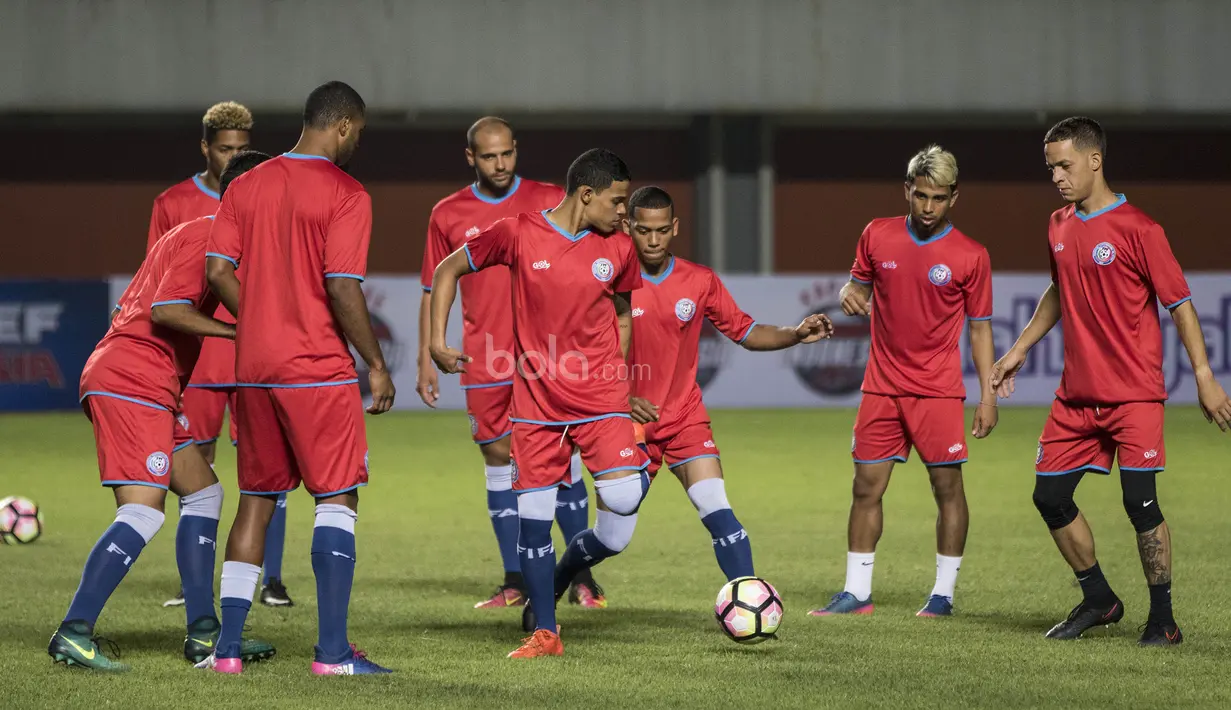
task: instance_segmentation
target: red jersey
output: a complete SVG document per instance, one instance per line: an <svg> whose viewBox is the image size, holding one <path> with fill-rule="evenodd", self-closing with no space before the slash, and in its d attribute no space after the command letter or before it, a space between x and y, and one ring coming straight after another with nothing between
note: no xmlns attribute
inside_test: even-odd
<svg viewBox="0 0 1231 710"><path fill-rule="evenodd" d="M198 174L167 189L155 199L147 242L147 254L162 235L179 224L204 216L214 216L219 206L219 193L205 186ZM190 386L233 386L235 380L234 365L234 340L210 338L203 343L198 365L194 370ZM232 324L236 321L220 303L212 316L218 320Z"/></svg>
<svg viewBox="0 0 1231 710"><path fill-rule="evenodd" d="M201 347L202 338L156 325L151 320L152 306L183 302L207 314L218 305L206 282L203 260L213 217L203 217L179 225L159 240L144 261L117 304L118 311L107 332L85 364L82 375L80 395L106 394L158 405L177 412L181 394L195 366Z"/></svg>
<svg viewBox="0 0 1231 710"><path fill-rule="evenodd" d="M430 293L434 271L444 259L497 220L522 213L554 208L564 198L564 190L554 185L515 177L508 193L503 198L495 199L482 194L473 184L448 196L435 205L430 216L421 275L421 286ZM459 282L464 328L462 351L483 362L489 351L513 352L512 310L510 294L511 284L507 267L496 266L462 277ZM511 383L511 376L497 381L485 367L461 373L462 388Z"/></svg>
<svg viewBox="0 0 1231 710"><path fill-rule="evenodd" d="M1191 298L1188 285L1161 226L1118 194L1116 203L1089 215L1078 213L1074 204L1054 212L1048 225L1052 276L1059 292L1064 345L1064 368L1056 398L1075 404L1112 404L1167 400L1162 364L1163 352L1157 300L1170 310Z"/></svg>
<svg viewBox="0 0 1231 710"><path fill-rule="evenodd" d="M990 320L993 306L990 260L987 249L951 226L925 241L915 236L908 217L874 219L861 234L851 279L872 286L871 347L861 391L881 395L966 399L959 348L965 319Z"/></svg>
<svg viewBox="0 0 1231 710"><path fill-rule="evenodd" d="M165 190L155 199L151 217L146 249L147 255L158 240L171 229L185 222L216 213L219 206L219 193L206 187L198 174L180 182Z"/></svg>
<svg viewBox="0 0 1231 710"><path fill-rule="evenodd" d="M654 439L665 439L690 424L708 420L697 378L699 340L705 320L712 322L718 330L735 342L742 343L753 329L755 321L741 310L716 274L709 268L672 256L665 269L657 277L642 273L643 286L633 294L633 336L631 352L632 393L659 406L659 421L647 426L647 435Z"/></svg>
<svg viewBox="0 0 1231 710"><path fill-rule="evenodd" d="M264 386L340 384L358 381L353 360L342 331L333 316L325 286L326 278L365 278L371 224L371 200L362 185L323 156L287 153L261 164L232 182L220 207L210 239L209 254L243 265L236 344L236 377L238 386Z"/></svg>
<svg viewBox="0 0 1231 710"><path fill-rule="evenodd" d="M586 231L573 235L547 221L546 210L502 219L469 241L463 248L476 272L494 265L508 265L512 281L513 353L488 352L486 359L477 356L467 369L488 371L484 376L493 380L514 379L510 421L540 424L572 424L615 416L629 417L627 373L619 345L618 327L611 299L613 293L640 289L642 280L631 237L621 232L605 237Z"/></svg>

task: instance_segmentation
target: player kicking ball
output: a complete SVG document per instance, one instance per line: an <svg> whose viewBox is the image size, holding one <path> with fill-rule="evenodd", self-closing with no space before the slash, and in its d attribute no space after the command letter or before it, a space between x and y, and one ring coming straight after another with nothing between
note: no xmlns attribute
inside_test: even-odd
<svg viewBox="0 0 1231 710"><path fill-rule="evenodd" d="M984 247L952 226L947 216L957 199L958 169L955 157L935 144L916 154L908 163L904 190L910 215L872 220L860 237L849 283L840 292L844 314L871 317L871 344L852 441L854 466L853 498L848 523L848 549L845 587L823 608L808 612L813 616L873 613L872 579L875 551L883 529L882 500L896 462L905 463L912 445L926 467L938 509L935 585L917 617L951 616L955 586L964 551L969 519L961 468L968 459L964 428L964 387L960 349L964 320L970 320L971 353L983 392L973 418L972 435L984 439L998 423L995 395L988 382L993 362L991 261Z"/></svg>
<svg viewBox="0 0 1231 710"><path fill-rule="evenodd" d="M645 449L651 460L649 471L652 478L664 461L682 485L710 535L719 567L728 580L755 574L750 539L728 503L719 455L697 377L699 339L706 319L731 340L752 351L772 351L817 341L832 335L832 324L826 315L810 315L797 326L781 327L758 324L738 306L713 270L673 255L669 247L679 228L671 196L658 186L646 186L635 191L629 201L627 226L638 252L643 286L633 293L633 333L630 372L632 391L630 406L633 419L642 429ZM583 556L572 556L573 567L557 566L556 591L581 569L586 570L591 562Z"/></svg>
<svg viewBox="0 0 1231 710"><path fill-rule="evenodd" d="M1120 622L1126 611L1097 562L1092 530L1072 498L1086 472L1109 474L1114 459L1119 465L1124 507L1137 534L1137 544L1150 595L1150 610L1138 643L1148 646L1176 645L1184 640L1171 605L1172 560L1170 531L1161 511L1156 478L1165 467L1163 349L1158 302L1169 311L1191 363L1202 413L1225 431L1231 428L1231 403L1209 367L1202 331L1186 280L1161 226L1108 187L1105 174L1106 136L1099 123L1087 117L1070 117L1054 125L1045 136L1045 157L1053 182L1068 205L1052 214L1048 229L1052 281L1015 345L995 365L990 383L1007 398L1031 348L1060 321L1064 340L1064 365L1061 382L1038 444L1033 500L1064 559L1076 573L1084 599L1045 635L1052 639L1076 639L1092 627Z"/></svg>
<svg viewBox="0 0 1231 710"><path fill-rule="evenodd" d="M112 488L117 506L115 519L91 551L67 614L49 643L48 652L56 662L107 672L129 670L103 654L92 632L105 604L165 521L164 505L168 489L180 497L180 515L176 536L176 554L188 624L183 654L191 663L209 656L221 633L213 596L216 540L224 491L178 415L181 394L194 368L205 337L234 339L235 327L207 316L218 304L206 285L203 267L213 217L201 217L173 228L152 248L113 312L111 327L85 364L80 383L82 407L93 425L102 484ZM268 643L250 640L239 643L238 653L248 661L268 658L276 652ZM230 179L255 165L255 161L233 166Z"/></svg>
<svg viewBox="0 0 1231 710"><path fill-rule="evenodd" d="M513 376L512 427L513 490L518 494L520 564L530 607L538 611L534 633L508 657L527 658L564 655L555 616L554 574L556 557L551 535L559 486L570 482L569 460L576 445L593 477L600 504L596 525L573 538L565 554L607 558L624 549L632 538L638 508L649 486L648 459L638 447L628 407L629 387L624 376L632 322L630 294L642 284L632 240L620 230L625 213L630 175L625 163L612 152L596 148L579 156L568 169L565 197L556 207L500 220L446 258L435 271L431 299L431 355L438 368L447 373L462 372L473 358L446 346L447 319L461 276L501 264L510 269L516 371Z"/></svg>
<svg viewBox="0 0 1231 710"><path fill-rule="evenodd" d="M517 549L519 524L512 480L509 409L512 397L513 359L507 355L514 350L509 269L495 266L467 276L459 282L464 325L463 350L481 361L460 375L473 439L484 459L488 509L504 568L504 580L492 596L474 605L481 610L524 606L525 595ZM555 207L564 198L564 191L555 185L524 179L516 174L518 151L511 126L501 118L489 116L477 120L467 132L466 159L475 172L476 181L435 204L429 221L421 278L424 293L420 305L420 352L418 360L417 391L424 403L434 408L439 395L437 371L430 357L430 291L435 268L449 255L498 219ZM588 496L579 453L574 452L570 462L571 478L558 492L556 519L566 542L588 527ZM588 608L605 608L605 595L591 576L577 581L570 593L570 601Z"/></svg>
<svg viewBox="0 0 1231 710"><path fill-rule="evenodd" d="M239 417L238 480L241 497L227 546L221 581L222 630L215 653L197 666L235 675L243 669L238 643L260 575L266 534L278 497L303 483L316 502L311 554L318 610L318 637L311 672L316 675L359 675L389 673L351 645L346 628L355 567L358 489L368 483L368 458L363 401L348 340L368 365L373 403L365 411L380 415L392 406L395 390L372 325L361 283L366 273L371 223L371 200L364 187L342 170L355 151L366 122L366 106L356 90L341 82L329 82L314 89L305 103L301 136L293 150L266 162L236 182L224 197L210 237L207 267L209 285L236 318L236 373ZM235 277L240 264L245 272L242 282Z"/></svg>
<svg viewBox="0 0 1231 710"><path fill-rule="evenodd" d="M252 114L245 106L234 102L221 102L210 107L203 116L200 149L206 163L206 170L167 189L155 199L147 243L147 254L163 234L178 224L216 213L219 205L221 175L234 155L248 150L253 122ZM181 406L190 433L210 466L214 464L217 440L221 432L224 413L230 408L230 440L236 445L234 343L231 339L207 338L203 343L196 367L182 397ZM265 581L260 600L268 606L294 606L280 579L285 526L285 496L280 499L267 539L264 570ZM220 304L213 318L234 325L234 318ZM182 590L163 603L163 607L182 606L185 601Z"/></svg>

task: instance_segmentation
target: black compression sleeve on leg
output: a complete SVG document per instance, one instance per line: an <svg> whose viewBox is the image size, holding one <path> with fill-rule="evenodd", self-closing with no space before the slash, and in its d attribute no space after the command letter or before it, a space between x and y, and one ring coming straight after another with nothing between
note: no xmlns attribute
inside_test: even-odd
<svg viewBox="0 0 1231 710"><path fill-rule="evenodd" d="M1077 486L1084 474L1084 470L1060 475L1049 476L1037 475L1033 497L1033 501L1050 530L1057 530L1065 527L1075 520L1080 511L1072 499Z"/></svg>
<svg viewBox="0 0 1231 710"><path fill-rule="evenodd" d="M1121 478L1124 508L1136 532L1143 533L1155 529L1165 521L1157 499L1156 484L1157 471L1126 471L1121 468Z"/></svg>

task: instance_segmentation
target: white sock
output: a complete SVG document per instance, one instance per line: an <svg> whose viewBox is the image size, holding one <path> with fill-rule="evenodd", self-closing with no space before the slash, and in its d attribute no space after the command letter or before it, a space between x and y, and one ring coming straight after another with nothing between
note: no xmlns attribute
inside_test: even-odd
<svg viewBox="0 0 1231 710"><path fill-rule="evenodd" d="M864 553L848 552L846 579L844 591L851 593L858 601L867 601L871 596L873 565L875 553Z"/></svg>
<svg viewBox="0 0 1231 710"><path fill-rule="evenodd" d="M574 485L583 480L584 470L580 452L575 451L570 460L570 464L571 480Z"/></svg>
<svg viewBox="0 0 1231 710"><path fill-rule="evenodd" d="M936 565L937 573L935 585L931 594L947 597L951 600L953 599L957 576L960 569L962 557L953 557L936 554Z"/></svg>
<svg viewBox="0 0 1231 710"><path fill-rule="evenodd" d="M261 574L261 568L255 565L234 561L224 561L220 586L219 598L237 598L245 600L250 603L255 593L256 587Z"/></svg>

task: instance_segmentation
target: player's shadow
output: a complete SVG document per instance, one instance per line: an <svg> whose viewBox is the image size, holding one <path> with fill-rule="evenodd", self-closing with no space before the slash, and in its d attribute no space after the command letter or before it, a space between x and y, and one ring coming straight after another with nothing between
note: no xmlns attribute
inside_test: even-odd
<svg viewBox="0 0 1231 710"><path fill-rule="evenodd" d="M110 630L101 627L96 630L98 634L111 642L119 651L118 656L114 653L116 649L104 641L99 643L100 650L113 660L124 662L127 657L148 654L158 655L165 654L174 655L182 653L184 640L183 627L178 625L164 629L126 630L120 627ZM32 651L45 652L50 639L56 628L56 622L40 624L17 622L6 622L3 626L4 636L18 639L21 646Z"/></svg>
<svg viewBox="0 0 1231 710"><path fill-rule="evenodd" d="M1041 613L1008 615L1001 613L973 611L961 611L961 616L964 621L991 628L1018 632L1043 638L1049 629L1062 620L1057 615ZM1097 629L1086 633L1090 636L1104 635L1117 636L1133 633L1134 629L1130 629L1128 624L1121 623L1107 629Z"/></svg>

